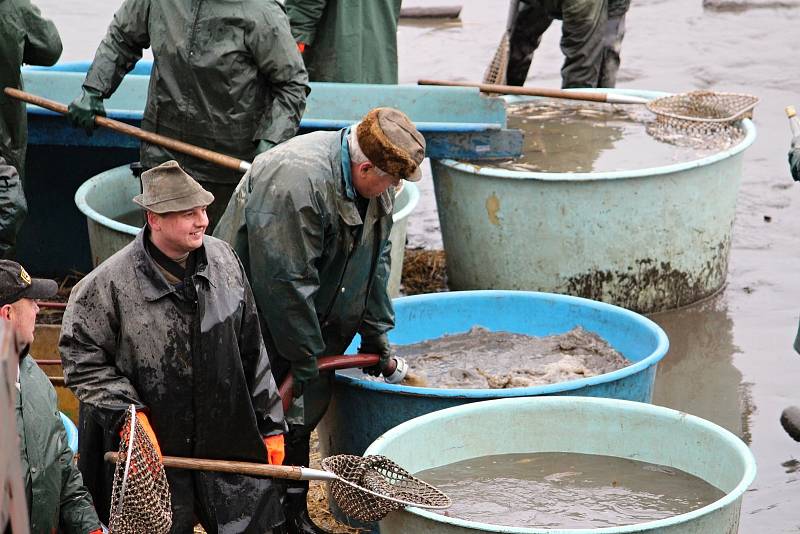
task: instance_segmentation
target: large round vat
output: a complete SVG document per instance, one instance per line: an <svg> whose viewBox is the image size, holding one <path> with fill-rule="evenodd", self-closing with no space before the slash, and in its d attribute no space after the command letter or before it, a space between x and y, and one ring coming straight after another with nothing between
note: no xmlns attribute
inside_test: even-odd
<svg viewBox="0 0 800 534"><path fill-rule="evenodd" d="M539 336L564 333L579 325L600 335L633 363L617 371L587 378L547 385L509 389L437 389L388 384L382 381L366 381L360 371L337 373L334 395L326 416L317 428L323 457L334 454L361 454L374 439L389 429L417 416L457 405L490 399L547 395L570 395L608 397L647 402L651 401L657 365L668 349L668 339L660 327L641 315L612 305L571 296L519 291L473 291L420 295L395 299L396 327L388 334L393 344L408 344L466 331L476 325L495 331L504 331ZM356 339L350 348L354 351L358 344Z"/></svg>
<svg viewBox="0 0 800 534"><path fill-rule="evenodd" d="M585 173L519 172L445 160L432 161L436 198L447 261L448 283L452 289L509 289L534 290L570 294L611 303L645 313L679 307L709 296L722 287L726 277L737 193L742 174L742 154L757 136L752 122L744 119L745 138L732 148L694 161L632 171ZM646 91L615 91L650 98L664 94Z"/></svg>
<svg viewBox="0 0 800 534"><path fill-rule="evenodd" d="M548 452L582 453L617 457L664 465L688 472L715 486L726 494L723 498L691 512L660 520L614 528L552 530L520 526L506 527L456 519L412 507L390 514L380 522L380 534L494 532L528 534L650 533L669 534L729 534L737 532L742 496L755 477L756 467L753 455L740 439L717 425L685 413L652 405L612 399L569 397L543 397L494 400L452 408L413 419L387 432L370 445L365 454L387 455L412 473L480 456L499 454Z"/></svg>
<svg viewBox="0 0 800 534"><path fill-rule="evenodd" d="M140 193L140 181L134 177L128 166L121 166L106 171L91 178L81 185L74 197L79 210L86 216L93 265L96 266L129 243L141 228L129 223L141 209L131 199ZM406 237L407 219L419 201L419 190L414 183L406 183L395 202L394 223L390 238L392 243L391 264L396 267L391 270L389 284L390 295L396 296L399 292Z"/></svg>

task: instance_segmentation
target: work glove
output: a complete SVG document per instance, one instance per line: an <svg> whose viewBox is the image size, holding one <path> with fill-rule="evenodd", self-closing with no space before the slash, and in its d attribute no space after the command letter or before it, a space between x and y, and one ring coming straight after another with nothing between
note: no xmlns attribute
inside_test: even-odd
<svg viewBox="0 0 800 534"><path fill-rule="evenodd" d="M97 115L102 116L106 115L101 94L96 90L83 87L81 95L71 102L68 107L67 117L74 127L82 127L90 136L96 128L94 120Z"/></svg>
<svg viewBox="0 0 800 534"><path fill-rule="evenodd" d="M97 528L97 529L91 531L87 534L103 534L103 529L101 528Z"/></svg>
<svg viewBox="0 0 800 534"><path fill-rule="evenodd" d="M256 154L260 154L267 151L276 146L276 144L268 140L262 139L258 142L256 150Z"/></svg>
<svg viewBox="0 0 800 534"><path fill-rule="evenodd" d="M385 370L394 355L393 351L390 345L386 333L378 336L362 338L358 353L367 354L376 354L380 357L379 362L375 365L363 368L362 371L367 374L377 377Z"/></svg>
<svg viewBox="0 0 800 534"><path fill-rule="evenodd" d="M291 362L291 371L293 379L293 397L296 398L302 395L305 388L306 383L319 377L319 370L317 364L317 360L314 356L298 361Z"/></svg>
<svg viewBox="0 0 800 534"><path fill-rule="evenodd" d="M306 43L301 42L297 42L297 47L300 53L303 54L305 51L307 46Z"/></svg>
<svg viewBox="0 0 800 534"><path fill-rule="evenodd" d="M285 442L283 433L276 435L268 436L263 438L264 443L267 450L267 460L270 465L282 465L285 457Z"/></svg>
<svg viewBox="0 0 800 534"><path fill-rule="evenodd" d="M137 410L136 415L137 420L141 425L154 448L158 456L160 462L163 458L160 447L155 434L149 422L147 415L143 412ZM124 427L120 432L120 437L122 438L126 429Z"/></svg>

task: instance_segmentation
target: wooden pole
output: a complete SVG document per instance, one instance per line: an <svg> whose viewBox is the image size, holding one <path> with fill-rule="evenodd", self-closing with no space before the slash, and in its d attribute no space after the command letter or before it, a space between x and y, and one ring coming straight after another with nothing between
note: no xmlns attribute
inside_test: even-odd
<svg viewBox="0 0 800 534"><path fill-rule="evenodd" d="M250 167L250 163L165 136L146 131L131 125L101 116L95 116L95 124L111 129L117 132L137 138L146 142L179 152L231 169L246 172ZM62 114L67 114L67 106L57 102L10 87L6 87L4 91L7 96Z"/></svg>
<svg viewBox="0 0 800 534"><path fill-rule="evenodd" d="M643 104L649 101L644 98L620 94L580 91L568 91L555 89L476 83L478 82L465 82L438 80L419 80L418 85L473 87L478 88L481 92L489 93L556 98L609 103Z"/></svg>

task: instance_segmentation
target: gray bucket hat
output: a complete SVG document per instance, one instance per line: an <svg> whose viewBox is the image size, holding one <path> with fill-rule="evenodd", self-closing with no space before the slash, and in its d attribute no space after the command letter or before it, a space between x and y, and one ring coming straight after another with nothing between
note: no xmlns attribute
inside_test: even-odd
<svg viewBox="0 0 800 534"><path fill-rule="evenodd" d="M180 167L176 161L171 160L142 173L141 177L143 193L134 197L133 202L146 209L158 214L188 210L196 207L207 206L215 200L213 194L207 191L196 181L184 171Z"/></svg>

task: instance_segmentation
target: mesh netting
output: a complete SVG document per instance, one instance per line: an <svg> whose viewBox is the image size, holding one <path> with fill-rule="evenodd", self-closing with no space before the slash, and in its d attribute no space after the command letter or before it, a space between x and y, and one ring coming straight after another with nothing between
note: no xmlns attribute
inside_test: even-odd
<svg viewBox="0 0 800 534"><path fill-rule="evenodd" d="M377 455L364 457L347 455L338 455L322 459L321 464L324 469L337 475L339 479L331 483L331 493L340 509L347 515L361 521L378 521L391 512L410 506L426 508L442 509L450 506L450 499L436 488L415 477L388 458Z"/></svg>
<svg viewBox="0 0 800 534"><path fill-rule="evenodd" d="M110 534L166 534L170 530L172 521L170 493L165 472L159 456L141 424L130 411L124 424L113 482L109 528ZM131 420L135 421L132 444L131 441ZM129 451L130 455L129 466L127 460Z"/></svg>
<svg viewBox="0 0 800 534"><path fill-rule="evenodd" d="M483 83L488 84L506 84L507 68L509 60L509 36L506 32L502 38L500 43L491 62L488 66L484 74Z"/></svg>
<svg viewBox="0 0 800 534"><path fill-rule="evenodd" d="M684 146L724 149L731 145L733 140L741 138L742 134L740 123L742 119L751 117L753 109L758 102L758 98L752 95L706 91L695 91L686 93L658 98L647 103L646 107L655 114L656 120L646 128L648 133L659 140Z"/></svg>

